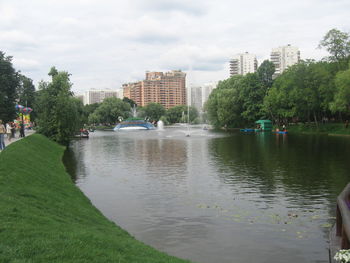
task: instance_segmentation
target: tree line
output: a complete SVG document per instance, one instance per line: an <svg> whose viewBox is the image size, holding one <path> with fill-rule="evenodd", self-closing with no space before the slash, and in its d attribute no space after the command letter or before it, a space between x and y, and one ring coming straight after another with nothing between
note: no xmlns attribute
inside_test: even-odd
<svg viewBox="0 0 350 263"><path fill-rule="evenodd" d="M31 119L36 125L36 131L63 145L68 145L73 135L86 125L94 125L99 124L110 125L114 125L121 119L132 117L131 108L136 106L135 102L127 98L121 99L113 97L107 98L101 103L97 103L89 105L83 105L82 101L74 97L69 73L64 71L59 71L54 67L51 68L48 74L51 78L49 82L41 81L38 86L38 90L36 90L32 80L14 69L11 56L6 56L5 53L0 51L0 119L7 123L17 118L19 112L16 111L16 104L20 104L24 106L32 108ZM156 103L151 103L146 106L138 108L138 117L146 118L150 121L156 122L161 119L167 124L187 121L198 122L198 111L192 107L189 108L189 118L187 118L187 106L183 105L177 106L167 110L161 105Z"/></svg>
<svg viewBox="0 0 350 263"><path fill-rule="evenodd" d="M320 42L319 47L324 48L329 52L330 56L319 61L311 60L305 60L290 67L274 79L275 68L273 63L267 60L260 65L256 73L250 73L244 76L237 75L219 82L218 86L211 94L205 106L210 122L217 127L240 127L253 124L257 119L271 119L277 124L293 122L314 122L317 126L320 121L330 120L341 121L350 117L350 34L332 28Z"/></svg>

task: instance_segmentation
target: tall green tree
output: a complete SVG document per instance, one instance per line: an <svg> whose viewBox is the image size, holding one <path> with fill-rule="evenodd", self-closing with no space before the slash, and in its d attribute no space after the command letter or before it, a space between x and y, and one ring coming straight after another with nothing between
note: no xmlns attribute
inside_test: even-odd
<svg viewBox="0 0 350 263"><path fill-rule="evenodd" d="M130 104L118 98L112 97L104 99L104 100L89 117L89 123L96 123L115 124L118 120L119 117L127 118L130 114L130 110L131 108Z"/></svg>
<svg viewBox="0 0 350 263"><path fill-rule="evenodd" d="M95 103L91 104L87 104L83 106L82 122L85 123L83 124L89 123L89 118L90 114L91 114L99 107L100 103Z"/></svg>
<svg viewBox="0 0 350 263"><path fill-rule="evenodd" d="M211 124L218 128L226 126L229 127L233 127L243 125L244 121L241 115L242 111L242 102L240 99L240 93L241 83L245 77L238 75L225 80L219 82L217 88L213 90L208 99L205 105L205 110L207 111L209 122L210 120Z"/></svg>
<svg viewBox="0 0 350 263"><path fill-rule="evenodd" d="M263 85L259 78L257 73L249 73L241 80L239 90L239 100L242 104L242 110L241 115L247 123L253 123L257 120L264 116L263 107L263 101L267 91L268 87Z"/></svg>
<svg viewBox="0 0 350 263"><path fill-rule="evenodd" d="M336 61L338 62L343 60L349 57L350 53L350 37L348 33L344 32L341 31L335 28L334 28L330 30L329 30L320 42L319 45L320 48L325 48L331 55L330 57L331 61Z"/></svg>
<svg viewBox="0 0 350 263"><path fill-rule="evenodd" d="M131 99L127 97L125 97L121 100L124 100L122 101L128 103L131 107L132 109L135 105L136 108L137 106L136 102Z"/></svg>
<svg viewBox="0 0 350 263"><path fill-rule="evenodd" d="M268 89L272 87L273 81L273 75L275 72L275 65L271 62L268 60L264 60L257 70L257 74L260 82L262 86Z"/></svg>
<svg viewBox="0 0 350 263"><path fill-rule="evenodd" d="M335 82L336 90L334 97L334 101L330 104L332 112L341 112L346 114L350 114L350 64L348 70L339 72L336 76Z"/></svg>
<svg viewBox="0 0 350 263"><path fill-rule="evenodd" d="M149 104L142 108L142 111L143 117L147 117L152 121L157 121L161 118L160 117L165 115L166 111L163 105L156 103L149 103Z"/></svg>
<svg viewBox="0 0 350 263"><path fill-rule="evenodd" d="M18 98L17 90L20 84L19 75L13 67L12 62L12 57L4 55L6 54L0 51L0 118L5 122L11 121L11 120L15 119L16 115L17 115L15 107L17 98Z"/></svg>
<svg viewBox="0 0 350 263"><path fill-rule="evenodd" d="M71 138L77 130L79 130L81 123L80 124L79 106L71 91L71 84L68 72L60 72L54 67L52 67L49 74L52 78L51 82L41 82L39 85L39 89L35 107L35 109L38 115L37 119L37 131L40 133L57 142L64 145L68 145Z"/></svg>
<svg viewBox="0 0 350 263"><path fill-rule="evenodd" d="M169 122L170 123L174 123L187 122L188 120L188 115L189 117L189 121L192 122L198 117L198 110L194 107L190 106L188 112L188 106L184 105L179 105L168 109L166 112L166 117ZM189 115L188 113L189 111Z"/></svg>
<svg viewBox="0 0 350 263"><path fill-rule="evenodd" d="M29 78L21 74L19 74L20 84L18 88L19 104L20 104L27 107L33 107L35 100L35 87L33 83L32 79Z"/></svg>

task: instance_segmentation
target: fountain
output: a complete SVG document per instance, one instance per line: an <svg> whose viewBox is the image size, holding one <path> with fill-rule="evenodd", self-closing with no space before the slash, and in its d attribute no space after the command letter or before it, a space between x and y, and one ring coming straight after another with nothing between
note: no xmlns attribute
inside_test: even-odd
<svg viewBox="0 0 350 263"><path fill-rule="evenodd" d="M125 130L151 130L155 129L154 125L153 124L149 122L147 118L144 120L140 118L137 118L137 113L136 106L135 104L131 110L132 118L129 118L123 121L121 116L118 118L120 122L120 123L115 126L114 131Z"/></svg>
<svg viewBox="0 0 350 263"><path fill-rule="evenodd" d="M157 123L157 130L162 131L164 130L164 122L161 120L160 119Z"/></svg>

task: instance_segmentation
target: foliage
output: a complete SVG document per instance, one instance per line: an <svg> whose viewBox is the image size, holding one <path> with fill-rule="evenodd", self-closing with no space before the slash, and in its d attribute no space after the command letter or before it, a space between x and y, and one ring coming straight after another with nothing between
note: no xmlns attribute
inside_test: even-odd
<svg viewBox="0 0 350 263"><path fill-rule="evenodd" d="M338 262L342 263L346 263L350 262L350 250L342 249L344 250L340 250L335 254L334 259Z"/></svg>
<svg viewBox="0 0 350 263"><path fill-rule="evenodd" d="M35 98L35 87L33 83L32 79L29 78L21 74L19 74L20 84L17 90L19 98L19 100L18 104L22 105L26 107L32 107L34 106Z"/></svg>
<svg viewBox="0 0 350 263"><path fill-rule="evenodd" d="M178 105L167 110L166 113L166 119L170 122L168 123L173 123L188 122L188 107L185 105ZM191 122L198 117L198 110L194 107L190 106L192 107L189 107L189 121Z"/></svg>
<svg viewBox="0 0 350 263"><path fill-rule="evenodd" d="M52 82L41 82L39 85L39 90L35 106L38 115L37 120L38 132L59 143L64 145L68 145L71 138L80 127L80 118L79 111L81 111L82 105L78 103L76 99L74 99L71 90L72 83L71 85L69 78L69 74L66 72L58 72L55 67L52 67L49 74L52 78Z"/></svg>
<svg viewBox="0 0 350 263"><path fill-rule="evenodd" d="M337 111L346 113L350 113L350 67L348 70L339 72L336 76L335 82L336 90L334 97L334 101L330 104L332 112L337 112Z"/></svg>
<svg viewBox="0 0 350 263"><path fill-rule="evenodd" d="M134 106L137 106L136 102L135 102L131 99L127 97L124 97L123 100L123 102L125 102L129 104L132 109Z"/></svg>
<svg viewBox="0 0 350 263"><path fill-rule="evenodd" d="M90 114L91 114L99 107L100 103L94 103L92 104L87 104L83 106L82 121L82 123L87 124L85 123L89 123L89 118Z"/></svg>
<svg viewBox="0 0 350 263"><path fill-rule="evenodd" d="M149 104L142 108L141 112L142 112L143 117L145 117L149 118L150 121L157 121L159 120L161 116L165 115L166 111L163 105L156 103L149 103Z"/></svg>
<svg viewBox="0 0 350 263"><path fill-rule="evenodd" d="M17 91L19 98L18 104L28 107L34 108L36 95L35 87L33 83L32 79L29 78L21 74L19 74L19 81L20 79L19 85ZM36 116L36 111L34 110L31 114L31 120L35 120Z"/></svg>
<svg viewBox="0 0 350 263"><path fill-rule="evenodd" d="M163 121L164 125L168 125L169 123L169 122L166 116L162 116L161 115L160 120Z"/></svg>
<svg viewBox="0 0 350 263"><path fill-rule="evenodd" d="M103 263L109 262L132 263L171 263L189 262L168 255L138 241L118 226L109 220L91 204L90 200L73 184L62 162L64 148L38 134L34 134L10 145L0 155L0 213L1 229L0 233L1 245L0 262L34 262L38 263L55 262L67 263L72 262L80 262Z"/></svg>
<svg viewBox="0 0 350 263"><path fill-rule="evenodd" d="M6 54L0 51L0 118L5 122L12 121L16 116L16 111L15 107L18 96L17 91L20 85L19 73L14 70L12 63L12 57L4 55Z"/></svg>
<svg viewBox="0 0 350 263"><path fill-rule="evenodd" d="M108 98L106 98L96 109L93 113L89 115L89 123L97 123L114 124L118 121L118 117L122 117L125 118L129 117L131 107L130 104L129 104L118 98L112 97Z"/></svg>
<svg viewBox="0 0 350 263"><path fill-rule="evenodd" d="M262 86L268 89L269 88L271 88L273 83L273 75L275 72L275 65L271 62L267 60L264 60L257 70L257 72L258 78Z"/></svg>
<svg viewBox="0 0 350 263"><path fill-rule="evenodd" d="M350 53L350 37L348 33L342 32L339 30L334 28L334 29L329 30L324 37L320 42L319 47L323 47L331 54L330 59L331 61L335 61L339 62L349 57Z"/></svg>

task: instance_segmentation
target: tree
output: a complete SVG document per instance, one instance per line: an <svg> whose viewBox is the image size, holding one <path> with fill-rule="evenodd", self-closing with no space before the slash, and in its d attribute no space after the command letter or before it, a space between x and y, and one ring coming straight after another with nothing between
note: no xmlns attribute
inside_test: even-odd
<svg viewBox="0 0 350 263"><path fill-rule="evenodd" d="M350 67L348 70L340 72L336 75L335 83L336 87L336 92L334 97L334 101L331 104L331 110L334 112L341 112L349 114L350 112Z"/></svg>
<svg viewBox="0 0 350 263"><path fill-rule="evenodd" d="M99 107L100 103L94 103L92 104L87 104L83 106L82 122L85 124L89 122L89 116ZM91 123L95 123L97 122L93 122Z"/></svg>
<svg viewBox="0 0 350 263"><path fill-rule="evenodd" d="M55 67L52 67L49 74L52 78L52 82L41 82L39 85L39 90L35 107L38 115L37 120L38 132L59 143L67 146L72 136L80 127L79 107L76 99L74 99L71 90L72 83L71 85L69 78L69 74L66 72L58 72Z"/></svg>
<svg viewBox="0 0 350 263"><path fill-rule="evenodd" d="M170 124L171 123L178 123L182 121L185 122L187 122L188 118L188 107L185 105L178 105L167 110L166 113L166 117ZM195 108L191 106L190 108L189 106L189 121L192 122L198 117L198 110Z"/></svg>
<svg viewBox="0 0 350 263"><path fill-rule="evenodd" d="M211 124L218 128L223 126L232 127L241 125L244 122L241 115L242 111L242 103L240 100L239 94L241 83L244 78L243 76L237 75L225 80L220 81L216 89L212 91L205 105L205 108L208 114L208 118Z"/></svg>
<svg viewBox="0 0 350 263"><path fill-rule="evenodd" d="M20 84L18 88L19 104L20 104L27 107L33 107L35 99L35 87L33 83L32 79L29 78L21 74L19 74Z"/></svg>
<svg viewBox="0 0 350 263"><path fill-rule="evenodd" d="M93 113L89 117L89 123L97 123L114 124L118 121L118 117L120 116L124 118L126 118L129 116L131 108L129 104L118 98L112 97L111 97L104 99L104 100Z"/></svg>
<svg viewBox="0 0 350 263"><path fill-rule="evenodd" d="M6 54L0 51L0 118L5 122L11 121L11 120L15 119L17 113L15 107L17 98L18 98L17 90L19 86L19 75L13 67L12 62L12 57L4 55Z"/></svg>
<svg viewBox="0 0 350 263"><path fill-rule="evenodd" d="M342 32L339 30L334 28L334 29L329 30L321 41L320 40L319 48L323 47L331 54L330 59L332 61L340 62L345 59L349 57L350 53L350 37L348 33Z"/></svg>
<svg viewBox="0 0 350 263"><path fill-rule="evenodd" d="M260 82L261 82L262 86L268 89L272 87L273 81L273 75L275 72L275 65L271 62L269 60L265 60L259 67L257 70L257 74Z"/></svg>
<svg viewBox="0 0 350 263"><path fill-rule="evenodd" d="M242 110L241 115L247 123L253 123L257 120L264 115L263 108L263 100L266 94L268 86L263 86L261 82L259 81L258 74L254 73L249 73L240 81L239 94L239 100L242 105Z"/></svg>
<svg viewBox="0 0 350 263"><path fill-rule="evenodd" d="M123 103L124 102L128 103L131 107L132 109L135 105L136 108L137 106L136 102L135 102L131 99L127 97L124 97L123 99Z"/></svg>
<svg viewBox="0 0 350 263"><path fill-rule="evenodd" d="M148 117L151 121L157 121L159 120L161 116L165 115L166 111L163 105L156 103L149 103L149 104L142 108L143 113L144 117Z"/></svg>

